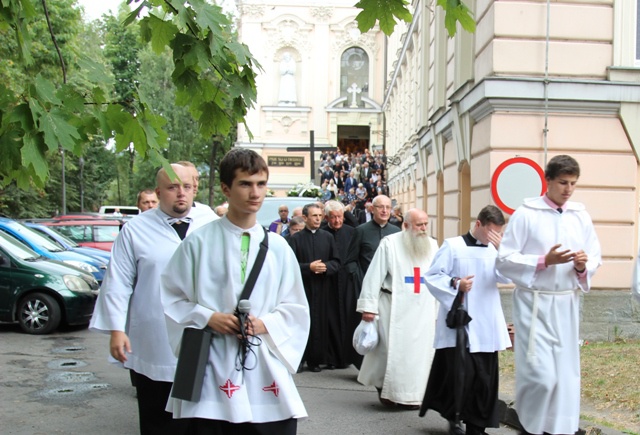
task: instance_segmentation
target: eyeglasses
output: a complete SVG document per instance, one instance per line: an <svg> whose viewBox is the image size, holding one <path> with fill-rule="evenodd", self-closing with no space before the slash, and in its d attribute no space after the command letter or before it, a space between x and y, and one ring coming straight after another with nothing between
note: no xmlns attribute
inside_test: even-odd
<svg viewBox="0 0 640 435"><path fill-rule="evenodd" d="M380 210L391 210L392 208L391 206L375 205L374 207Z"/></svg>

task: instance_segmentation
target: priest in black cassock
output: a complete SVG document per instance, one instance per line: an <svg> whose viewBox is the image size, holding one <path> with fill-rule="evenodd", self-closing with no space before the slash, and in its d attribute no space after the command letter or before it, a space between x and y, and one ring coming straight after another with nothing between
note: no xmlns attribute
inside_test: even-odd
<svg viewBox="0 0 640 435"><path fill-rule="evenodd" d="M325 211L326 225L321 226L322 230L329 232L334 238L338 251L338 255L342 264L338 273L332 277L328 295L328 337L329 341L328 356L328 364L337 368L345 368L354 362L354 358L357 354L352 344L353 333L360 320L352 306L351 312L347 312L348 290L348 274L343 264L352 237L355 229L345 223L344 205L337 201L328 201L325 205Z"/></svg>
<svg viewBox="0 0 640 435"><path fill-rule="evenodd" d="M372 200L373 210L373 217L370 221L356 227L347 252L346 258L343 262L349 276L347 308L349 316L356 316L358 323L362 316L356 312L356 306L360 293L362 282L376 250L382 238L401 231L397 226L388 224L391 214L391 199L384 195L378 195ZM362 362L362 356L353 353L355 360L351 362L359 369Z"/></svg>
<svg viewBox="0 0 640 435"><path fill-rule="evenodd" d="M328 297L332 283L331 278L337 274L340 268L340 261L337 248L333 237L328 233L319 229L323 218L323 211L317 203L312 203L304 206L303 211L306 227L290 237L289 243L298 261L310 310L311 324L308 343L305 351L304 358L310 371L315 372L321 372L320 364L328 364Z"/></svg>

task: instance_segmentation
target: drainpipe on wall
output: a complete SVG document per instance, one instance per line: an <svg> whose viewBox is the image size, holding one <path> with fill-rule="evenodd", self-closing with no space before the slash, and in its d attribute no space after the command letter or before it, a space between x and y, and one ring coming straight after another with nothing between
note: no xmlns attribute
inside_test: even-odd
<svg viewBox="0 0 640 435"><path fill-rule="evenodd" d="M544 121L543 138L544 160L544 167L546 168L547 163L548 129L548 97L549 75L549 56L550 34L550 0L547 0L546 34L545 51L545 65L544 80L543 84L544 88Z"/></svg>

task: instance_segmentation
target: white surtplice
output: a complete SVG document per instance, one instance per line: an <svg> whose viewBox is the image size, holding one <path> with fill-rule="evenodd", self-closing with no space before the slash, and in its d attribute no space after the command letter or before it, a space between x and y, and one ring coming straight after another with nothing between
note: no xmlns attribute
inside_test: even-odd
<svg viewBox="0 0 640 435"><path fill-rule="evenodd" d="M513 301L513 317L515 326L516 406L519 418L528 433L569 434L578 430L580 406L579 302L581 292L588 293L592 276L601 263L600 245L590 217L581 203L567 202L563 214L552 208L541 197L527 200L511 217L499 249L496 265L500 273L510 278L516 285ZM586 275L580 280L574 268L574 263L556 264L538 271L538 262L555 244L561 244L559 250L583 251L589 256L586 265Z"/></svg>
<svg viewBox="0 0 640 435"><path fill-rule="evenodd" d="M160 276L181 240L170 223L170 217L158 208L147 211L136 216L124 225L114 243L109 264L91 320L90 329L106 333L113 331L125 331L130 339L132 352L128 354L124 366L153 380L172 382L175 375L176 359L169 345L166 329L163 309L160 299ZM194 216L192 208L188 216L192 218L187 235L213 219L207 216ZM109 356L111 362L117 361Z"/></svg>
<svg viewBox="0 0 640 435"><path fill-rule="evenodd" d="M269 249L249 300L251 304L250 314L262 320L269 333L260 336L262 343L254 348L246 363L254 369L236 370L236 358L240 340L234 335L214 333L204 378L200 401L193 402L170 398L166 408L177 418L199 418L228 421L234 423L250 422L259 423L306 417L307 413L294 383L292 374L296 372L306 345L310 325L309 310L296 257L284 239L277 234L269 233ZM251 235L246 270L248 275L255 262L260 243L266 235L259 223L249 229L239 228L225 217L209 224L185 240L175 253L162 276L162 297L170 340L177 355L184 327L204 328L214 312L233 313L244 286L241 280L241 239L243 232Z"/></svg>
<svg viewBox="0 0 640 435"><path fill-rule="evenodd" d="M468 335L470 353L502 351L511 345L501 303L499 291L497 287L498 282L506 283L511 282L495 271L496 250L493 245L485 246L468 246L463 236L445 240L433 261L426 277L429 290L440 303L434 346L437 349L456 347L456 330L446 326L446 317L458 292L451 284L451 278L462 278L474 274L472 290L465 295L465 308L473 320L466 326Z"/></svg>
<svg viewBox="0 0 640 435"><path fill-rule="evenodd" d="M382 389L381 397L401 404L416 405L422 402L434 353L433 343L437 310L437 303L426 287L423 276L428 269L432 259L438 249L436 241L429 236L428 241L431 246L430 255L422 261L412 259L403 243L404 231L386 237L382 239L364 278L362 289L357 305L357 311L379 314L379 344L365 357L357 380L365 385L372 385ZM384 288L392 293L380 291Z"/></svg>

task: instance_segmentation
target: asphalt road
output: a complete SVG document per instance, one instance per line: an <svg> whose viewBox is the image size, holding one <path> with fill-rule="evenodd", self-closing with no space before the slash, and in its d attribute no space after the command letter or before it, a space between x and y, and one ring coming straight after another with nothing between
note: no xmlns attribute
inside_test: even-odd
<svg viewBox="0 0 640 435"><path fill-rule="evenodd" d="M107 363L108 336L91 332L83 328L69 329L46 336L33 336L22 334L17 326L0 325L1 352L0 357L0 434L36 435L47 434L109 435L138 433L136 398L127 372ZM298 423L299 435L334 434L418 434L447 435L447 424L437 413L429 412L425 418L420 418L416 411L402 411L388 410L379 405L374 387L365 387L356 382L356 370L351 368L343 370L324 370L320 373L303 372L295 378L309 415ZM515 430L507 427L487 430L490 435L515 434Z"/></svg>

